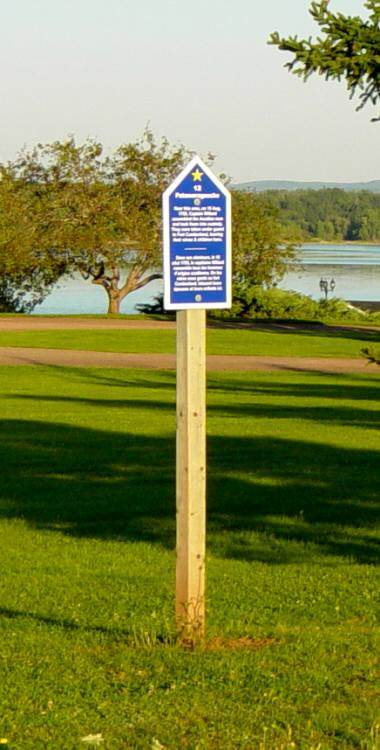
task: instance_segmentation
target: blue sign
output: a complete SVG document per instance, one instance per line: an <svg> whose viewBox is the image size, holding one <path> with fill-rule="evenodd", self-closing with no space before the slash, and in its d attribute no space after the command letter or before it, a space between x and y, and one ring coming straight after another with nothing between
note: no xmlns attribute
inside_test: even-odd
<svg viewBox="0 0 380 750"><path fill-rule="evenodd" d="M201 308L231 308L231 240L230 195L228 191L199 157L195 157L165 192L163 198L164 228L164 305L167 310Z"/></svg>

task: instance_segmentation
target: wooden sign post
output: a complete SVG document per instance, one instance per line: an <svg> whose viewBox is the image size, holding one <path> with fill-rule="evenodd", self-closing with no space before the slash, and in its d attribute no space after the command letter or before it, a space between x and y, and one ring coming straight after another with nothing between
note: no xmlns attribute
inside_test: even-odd
<svg viewBox="0 0 380 750"><path fill-rule="evenodd" d="M177 536L176 596L176 616L177 628L182 640L192 642L203 637L205 621L205 546L206 524L206 431L205 328L205 310L186 310L177 312L177 457L176 480Z"/></svg>
<svg viewBox="0 0 380 750"><path fill-rule="evenodd" d="M203 637L205 629L205 545L206 523L206 440L205 323L206 309L227 308L231 307L231 243L230 196L228 191L197 155L166 190L163 197L164 231L164 304L166 310L177 310L177 470L176 483L177 526L176 603L176 620L179 637L183 643L195 643Z"/></svg>

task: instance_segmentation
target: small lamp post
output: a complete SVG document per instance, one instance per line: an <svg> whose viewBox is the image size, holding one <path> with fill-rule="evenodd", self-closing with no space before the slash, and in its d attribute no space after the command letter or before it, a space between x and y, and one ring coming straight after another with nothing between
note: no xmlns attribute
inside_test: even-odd
<svg viewBox="0 0 380 750"><path fill-rule="evenodd" d="M321 292L322 292L326 295L325 296L326 301L328 297L328 283L326 279L322 278L321 277L319 284Z"/></svg>
<svg viewBox="0 0 380 750"><path fill-rule="evenodd" d="M321 278L319 284L319 285L321 292L323 292L325 296L325 300L329 299L328 298L329 291L334 292L336 285L334 278L331 279L330 282L325 278Z"/></svg>

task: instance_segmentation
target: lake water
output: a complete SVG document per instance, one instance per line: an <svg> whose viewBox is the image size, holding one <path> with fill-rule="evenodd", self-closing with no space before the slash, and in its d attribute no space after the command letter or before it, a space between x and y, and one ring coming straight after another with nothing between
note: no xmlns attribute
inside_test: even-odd
<svg viewBox="0 0 380 750"><path fill-rule="evenodd" d="M317 299L321 297L319 282L322 277L329 282L333 279L335 283L334 296L349 300L380 301L380 246L306 244L301 247L298 256L297 267L285 275L279 286L284 289L298 291ZM34 314L54 314L105 313L107 309L106 294L101 287L92 285L78 275L73 278L63 278L54 288L42 304L35 308ZM122 313L136 313L135 304L152 300L162 289L162 280L156 280L143 289L131 294L123 301L121 308Z"/></svg>
<svg viewBox="0 0 380 750"><path fill-rule="evenodd" d="M380 301L380 246L340 245L324 245L311 244L302 246L297 267L286 275L279 284L281 288L298 291L317 299L322 296L319 285L320 279L325 278L330 285L332 278L335 283L334 296L349 300Z"/></svg>

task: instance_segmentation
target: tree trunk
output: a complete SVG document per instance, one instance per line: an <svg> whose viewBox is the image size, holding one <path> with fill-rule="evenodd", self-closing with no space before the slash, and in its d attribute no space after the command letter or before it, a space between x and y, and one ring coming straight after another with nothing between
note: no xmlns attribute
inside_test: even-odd
<svg viewBox="0 0 380 750"><path fill-rule="evenodd" d="M122 298L120 293L115 293L115 290L107 290L109 303L108 308L107 314L120 314L120 305Z"/></svg>
<svg viewBox="0 0 380 750"><path fill-rule="evenodd" d="M144 271L143 267L136 266L132 268L123 286L119 288L120 276L119 268L111 268L109 275L106 274L104 262L96 274L94 269L89 269L88 272L92 277L92 283L103 287L107 293L108 299L108 307L107 314L119 314L121 303L128 294L143 287L148 283L154 280L162 277L162 273L154 273L142 278Z"/></svg>

